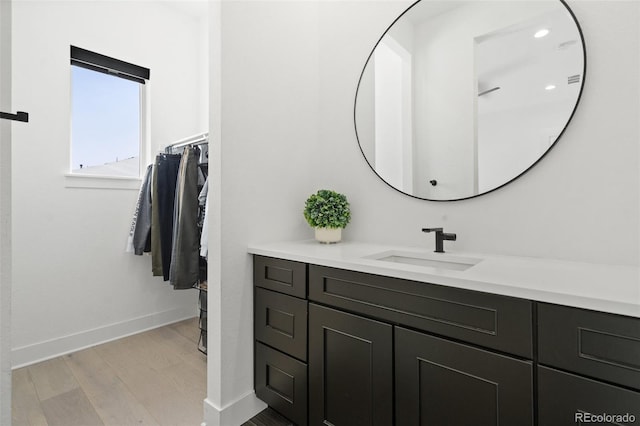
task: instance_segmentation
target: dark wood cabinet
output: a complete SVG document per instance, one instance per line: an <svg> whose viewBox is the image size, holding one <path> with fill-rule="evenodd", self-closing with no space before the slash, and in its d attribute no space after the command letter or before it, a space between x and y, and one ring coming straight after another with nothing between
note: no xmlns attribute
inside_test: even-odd
<svg viewBox="0 0 640 426"><path fill-rule="evenodd" d="M301 298L306 298L307 294L307 264L293 261L261 256L254 256L254 285L260 287Z"/></svg>
<svg viewBox="0 0 640 426"><path fill-rule="evenodd" d="M538 303L538 324L539 362L542 364L640 390L640 318L636 318L542 303Z"/></svg>
<svg viewBox="0 0 640 426"><path fill-rule="evenodd" d="M377 275L314 265L309 265L309 300L424 331L531 359L532 355L532 302L521 299Z"/></svg>
<svg viewBox="0 0 640 426"><path fill-rule="evenodd" d="M613 424L617 425L634 424L640 420L640 346L640 318L636 318L538 302L538 399L539 425ZM592 416L601 416L603 421L598 418L594 421Z"/></svg>
<svg viewBox="0 0 640 426"><path fill-rule="evenodd" d="M602 425L630 425L640 421L640 393L631 390L546 367L538 366L538 425L568 426L593 424Z"/></svg>
<svg viewBox="0 0 640 426"><path fill-rule="evenodd" d="M255 255L254 272L255 283L256 395L299 426L455 426L478 425L558 426L584 424L635 424L640 418L640 319L426 283ZM626 415L632 422L616 417L605 417L601 423L584 420L591 415Z"/></svg>
<svg viewBox="0 0 640 426"><path fill-rule="evenodd" d="M287 355L260 343L256 341L255 354L255 387L256 395L274 409L293 421L300 426L307 425L307 365Z"/></svg>
<svg viewBox="0 0 640 426"><path fill-rule="evenodd" d="M309 425L361 426L388 426L393 424L393 330L392 325L309 303Z"/></svg>
<svg viewBox="0 0 640 426"><path fill-rule="evenodd" d="M260 341L302 361L307 361L307 301L261 288L255 288L255 316L254 320L256 340Z"/></svg>
<svg viewBox="0 0 640 426"><path fill-rule="evenodd" d="M261 256L254 256L254 335L255 339L254 376L254 384L256 395L274 409L299 426L306 426L308 422L307 346L308 342L307 333L307 264Z"/></svg>
<svg viewBox="0 0 640 426"><path fill-rule="evenodd" d="M418 332L396 327L395 336L396 425L408 426L455 425L518 425L533 425L533 367L531 361L524 361Z"/></svg>

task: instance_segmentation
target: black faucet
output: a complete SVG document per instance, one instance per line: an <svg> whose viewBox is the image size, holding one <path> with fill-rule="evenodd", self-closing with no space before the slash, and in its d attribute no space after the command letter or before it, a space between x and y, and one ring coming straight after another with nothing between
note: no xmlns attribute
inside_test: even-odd
<svg viewBox="0 0 640 426"><path fill-rule="evenodd" d="M436 247L435 252L440 253L444 253L443 245L443 241L446 240L451 241L455 241L457 237L455 233L444 233L442 228L423 228L422 231L427 233L432 232L436 232L435 241Z"/></svg>

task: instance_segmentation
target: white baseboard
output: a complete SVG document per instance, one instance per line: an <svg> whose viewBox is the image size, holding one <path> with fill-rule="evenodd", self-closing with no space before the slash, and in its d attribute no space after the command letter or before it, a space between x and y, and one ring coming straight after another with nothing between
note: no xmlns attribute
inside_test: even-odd
<svg viewBox="0 0 640 426"><path fill-rule="evenodd" d="M236 401L222 408L218 408L208 399L204 399L204 422L201 426L239 426L247 421L266 408L267 406L264 402L257 398L253 390Z"/></svg>
<svg viewBox="0 0 640 426"><path fill-rule="evenodd" d="M198 314L195 306L187 308L181 308L152 314L100 327L13 349L12 354L12 369L16 369L90 347L159 327L193 317Z"/></svg>

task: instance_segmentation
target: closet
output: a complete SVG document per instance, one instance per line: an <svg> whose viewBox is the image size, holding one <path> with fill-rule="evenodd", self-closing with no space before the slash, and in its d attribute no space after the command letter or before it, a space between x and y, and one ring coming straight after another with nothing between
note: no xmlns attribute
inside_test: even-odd
<svg viewBox="0 0 640 426"><path fill-rule="evenodd" d="M198 289L198 298L200 335L198 349L207 354L207 259L208 253L206 220L208 184L208 133L203 133L172 143L156 156L154 162L147 167L137 200L136 207L130 230L127 250L137 255L150 254L152 259L152 274L162 278L177 290Z"/></svg>

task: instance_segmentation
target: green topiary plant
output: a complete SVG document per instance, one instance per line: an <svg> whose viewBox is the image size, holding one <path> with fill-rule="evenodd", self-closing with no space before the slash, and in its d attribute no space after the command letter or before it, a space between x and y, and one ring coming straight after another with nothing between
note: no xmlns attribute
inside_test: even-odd
<svg viewBox="0 0 640 426"><path fill-rule="evenodd" d="M304 211L304 216L311 227L318 228L345 228L349 222L351 217L349 204L345 196L334 191L330 190L319 190L316 194L312 194L306 201Z"/></svg>

